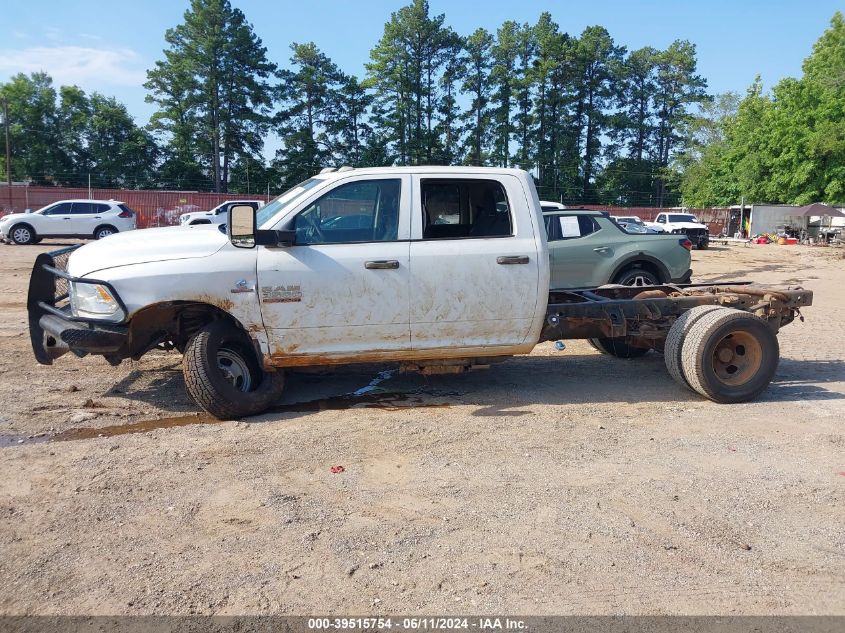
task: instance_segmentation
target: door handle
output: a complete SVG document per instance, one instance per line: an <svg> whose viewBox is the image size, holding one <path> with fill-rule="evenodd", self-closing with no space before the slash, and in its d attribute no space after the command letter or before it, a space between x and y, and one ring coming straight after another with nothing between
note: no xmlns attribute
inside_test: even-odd
<svg viewBox="0 0 845 633"><path fill-rule="evenodd" d="M399 269L399 262L396 260L375 260L373 261L365 261L364 265L366 269Z"/></svg>
<svg viewBox="0 0 845 633"><path fill-rule="evenodd" d="M101 216L95 216L94 220L95 219L101 219Z"/></svg>
<svg viewBox="0 0 845 633"><path fill-rule="evenodd" d="M71 218L69 217L65 217L62 219L67 220L71 220Z"/></svg>
<svg viewBox="0 0 845 633"><path fill-rule="evenodd" d="M609 247L603 246L604 247L599 247L592 249L596 252L601 253L605 253L609 251L610 250Z"/></svg>
<svg viewBox="0 0 845 633"><path fill-rule="evenodd" d="M529 264L529 256L499 256L496 260L497 264L505 265L524 264Z"/></svg>

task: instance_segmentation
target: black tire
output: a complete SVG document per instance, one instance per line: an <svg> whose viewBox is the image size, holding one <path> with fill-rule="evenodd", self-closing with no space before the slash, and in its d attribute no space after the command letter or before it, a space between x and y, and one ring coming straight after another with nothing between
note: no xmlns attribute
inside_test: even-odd
<svg viewBox="0 0 845 633"><path fill-rule="evenodd" d="M9 237L15 244L24 245L33 244L37 237L35 230L29 225L24 223L20 223L12 227L9 232Z"/></svg>
<svg viewBox="0 0 845 633"><path fill-rule="evenodd" d="M703 316L716 310L723 310L727 309L716 305L702 305L693 308L683 313L673 324L668 333L664 346L664 360L668 373L678 384L693 391L683 373L682 360L682 345L691 328Z"/></svg>
<svg viewBox="0 0 845 633"><path fill-rule="evenodd" d="M658 285L662 282L654 273L647 269L643 268L629 268L619 274L612 283L629 286L641 286Z"/></svg>
<svg viewBox="0 0 845 633"><path fill-rule="evenodd" d="M201 408L218 419L231 420L264 412L278 400L284 388L284 375L282 371L266 372L261 369L249 338L233 325L223 320L219 320L212 323L192 337L185 347L183 359L183 373L188 393Z"/></svg>
<svg viewBox="0 0 845 633"><path fill-rule="evenodd" d="M628 359L641 357L650 351L650 348L635 347L627 343L624 338L604 338L592 338L587 340L591 345L600 352L620 358L624 358Z"/></svg>
<svg viewBox="0 0 845 633"><path fill-rule="evenodd" d="M705 315L691 328L682 346L682 365L685 378L693 389L708 399L721 403L736 403L750 400L766 389L776 371L779 359L779 347L777 337L765 321L751 314L736 310L718 310Z"/></svg>
<svg viewBox="0 0 845 633"><path fill-rule="evenodd" d="M110 225L103 225L98 227L94 232L93 237L96 240L102 239L110 235L118 233L118 230L114 227Z"/></svg>

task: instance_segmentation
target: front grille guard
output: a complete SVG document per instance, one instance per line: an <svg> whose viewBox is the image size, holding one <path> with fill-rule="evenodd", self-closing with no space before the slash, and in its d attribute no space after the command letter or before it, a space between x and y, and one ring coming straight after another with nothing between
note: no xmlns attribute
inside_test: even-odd
<svg viewBox="0 0 845 633"><path fill-rule="evenodd" d="M70 256L81 245L77 245L54 251L40 254L34 264L30 281L27 304L31 333L33 329L33 319L36 323L44 313L51 313L65 320L93 324L104 324L103 319L73 316L71 312L69 298L70 282L102 285L107 288L117 302L125 317L128 313L125 305L115 289L110 283L100 280L88 278L75 278L68 274L67 269Z"/></svg>

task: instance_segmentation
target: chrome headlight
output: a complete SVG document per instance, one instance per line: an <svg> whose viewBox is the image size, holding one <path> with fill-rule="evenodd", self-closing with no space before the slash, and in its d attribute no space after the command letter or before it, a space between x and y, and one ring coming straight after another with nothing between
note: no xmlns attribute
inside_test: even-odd
<svg viewBox="0 0 845 633"><path fill-rule="evenodd" d="M72 314L77 317L97 319L113 322L121 322L126 316L120 304L108 287L101 284L76 282L70 282L69 294Z"/></svg>

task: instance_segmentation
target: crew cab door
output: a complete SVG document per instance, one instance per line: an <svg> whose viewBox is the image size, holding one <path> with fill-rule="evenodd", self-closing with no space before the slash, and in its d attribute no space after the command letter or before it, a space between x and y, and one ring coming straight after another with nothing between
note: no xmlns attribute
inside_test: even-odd
<svg viewBox="0 0 845 633"><path fill-rule="evenodd" d="M525 341L531 329L537 303L539 282L538 245L535 230L542 231L542 227L533 227L528 206L530 198L517 178L507 175L499 175L488 178L456 174L448 177L439 175L414 175L414 202L411 249L411 302L410 306L411 342L414 350L451 349L463 347L518 346Z"/></svg>
<svg viewBox="0 0 845 633"><path fill-rule="evenodd" d="M287 247L258 247L258 288L263 320L268 333L272 363L280 365L314 364L316 359L330 361L376 359L381 355L410 348L409 297L410 178L406 175L351 176L339 181L328 191L323 190L301 203L293 219L280 228L296 230L295 244Z"/></svg>

